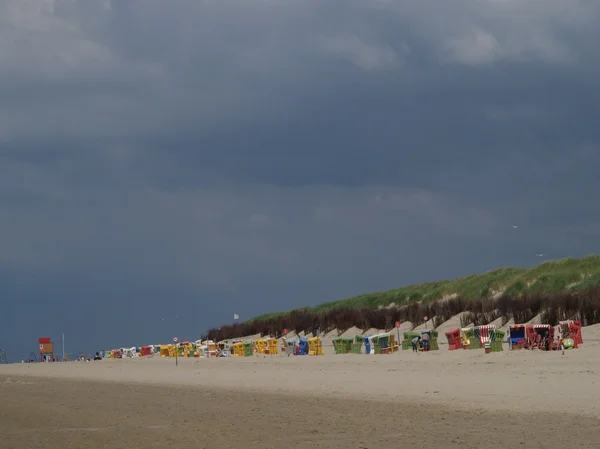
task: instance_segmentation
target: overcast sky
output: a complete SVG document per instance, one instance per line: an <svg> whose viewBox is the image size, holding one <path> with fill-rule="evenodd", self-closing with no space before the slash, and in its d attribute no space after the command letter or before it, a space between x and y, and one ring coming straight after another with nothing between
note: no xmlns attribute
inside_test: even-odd
<svg viewBox="0 0 600 449"><path fill-rule="evenodd" d="M571 0L403 1L386 0L0 0L0 345L16 360L37 349L37 337L49 336L60 346L61 333L66 334L67 352L166 342L174 336L194 339L210 327L272 311L317 304L355 294L469 274L508 265L529 266L540 262L537 252L556 258L600 252L600 158L598 117L600 77L600 2Z"/></svg>

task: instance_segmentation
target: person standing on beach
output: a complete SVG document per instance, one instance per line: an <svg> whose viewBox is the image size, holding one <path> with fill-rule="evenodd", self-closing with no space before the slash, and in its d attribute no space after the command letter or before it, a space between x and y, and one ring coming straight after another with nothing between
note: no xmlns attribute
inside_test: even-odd
<svg viewBox="0 0 600 449"><path fill-rule="evenodd" d="M418 345L421 339L421 338L419 335L411 340L412 344L413 353L414 352L418 352Z"/></svg>
<svg viewBox="0 0 600 449"><path fill-rule="evenodd" d="M425 351L429 351L429 337L430 337L428 332L426 332L422 334L423 350Z"/></svg>

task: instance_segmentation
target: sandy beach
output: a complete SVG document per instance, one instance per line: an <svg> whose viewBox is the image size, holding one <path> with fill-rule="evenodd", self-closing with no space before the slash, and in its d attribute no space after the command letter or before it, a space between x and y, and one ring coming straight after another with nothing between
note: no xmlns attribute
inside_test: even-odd
<svg viewBox="0 0 600 449"><path fill-rule="evenodd" d="M180 359L177 367L173 359L159 357L91 362L20 364L0 366L0 429L9 448L220 448L379 448L400 447L423 448L461 448L492 444L506 446L538 444L592 448L600 447L600 396L597 383L600 370L600 327L584 329L584 345L578 350L565 352L515 351L484 355L483 351L438 351L422 354L405 351L391 355L327 355L320 357L255 356L250 358Z"/></svg>

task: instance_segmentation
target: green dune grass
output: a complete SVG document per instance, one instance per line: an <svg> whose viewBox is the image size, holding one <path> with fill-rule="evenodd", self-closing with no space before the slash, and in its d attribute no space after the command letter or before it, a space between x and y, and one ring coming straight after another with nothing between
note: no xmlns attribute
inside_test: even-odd
<svg viewBox="0 0 600 449"><path fill-rule="evenodd" d="M444 280L407 286L380 292L373 292L325 303L309 308L313 313L324 312L344 308L356 309L385 307L391 304L404 305L410 302L427 302L454 296L471 299L506 296L520 296L527 293L550 294L581 290L600 285L600 255L590 255L582 258L570 258L545 262L531 268L503 268L450 280ZM256 317L248 321L266 320L293 313L292 311L265 314Z"/></svg>

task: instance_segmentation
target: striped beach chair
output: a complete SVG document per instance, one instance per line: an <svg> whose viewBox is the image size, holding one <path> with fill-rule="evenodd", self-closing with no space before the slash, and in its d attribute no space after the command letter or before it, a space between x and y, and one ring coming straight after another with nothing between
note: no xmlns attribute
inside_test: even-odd
<svg viewBox="0 0 600 449"><path fill-rule="evenodd" d="M478 332L479 336L479 339L482 346L486 343L490 343L491 341L491 337L490 332L493 336L493 332L497 326L493 325L484 325L482 326L478 326L476 329L476 335Z"/></svg>

